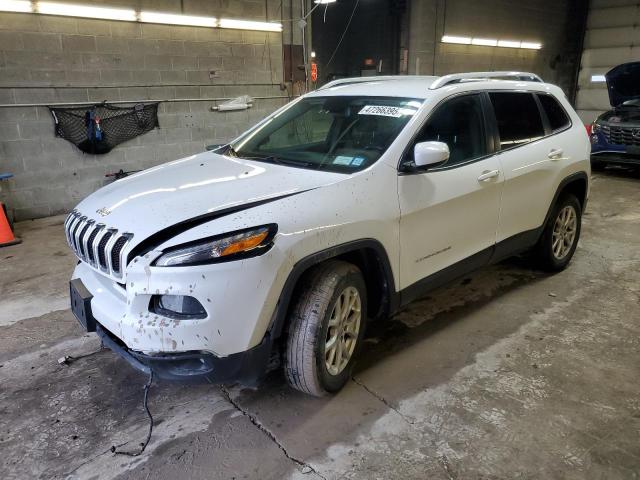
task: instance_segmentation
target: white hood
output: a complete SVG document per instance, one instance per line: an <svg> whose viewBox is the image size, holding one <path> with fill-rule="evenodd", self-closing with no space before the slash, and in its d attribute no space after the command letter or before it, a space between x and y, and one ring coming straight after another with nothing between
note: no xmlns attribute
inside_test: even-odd
<svg viewBox="0 0 640 480"><path fill-rule="evenodd" d="M332 183L344 178L343 174L296 168L223 156L212 152L206 152L149 169L117 181L100 189L81 202L76 208L80 213L119 231L134 233L133 245L158 231L187 220L221 210L292 194Z"/></svg>

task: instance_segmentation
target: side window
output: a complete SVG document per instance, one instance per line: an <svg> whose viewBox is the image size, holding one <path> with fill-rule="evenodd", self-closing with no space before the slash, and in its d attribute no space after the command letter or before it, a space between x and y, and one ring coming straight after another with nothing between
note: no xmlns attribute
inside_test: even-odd
<svg viewBox="0 0 640 480"><path fill-rule="evenodd" d="M551 130L554 131L562 130L570 125L570 120L564 109L553 96L545 94L538 94L538 98L548 119Z"/></svg>
<svg viewBox="0 0 640 480"><path fill-rule="evenodd" d="M406 162L410 164L413 160L413 148L417 143L429 141L437 141L446 143L449 147L450 157L444 166L449 166L461 163L487 155L486 139L481 99L477 93L453 98L447 101L436 109L416 137L406 158Z"/></svg>
<svg viewBox="0 0 640 480"><path fill-rule="evenodd" d="M538 106L532 93L519 92L490 92L489 96L493 105L500 138L500 149L503 150L515 147L538 139L544 136L544 129Z"/></svg>

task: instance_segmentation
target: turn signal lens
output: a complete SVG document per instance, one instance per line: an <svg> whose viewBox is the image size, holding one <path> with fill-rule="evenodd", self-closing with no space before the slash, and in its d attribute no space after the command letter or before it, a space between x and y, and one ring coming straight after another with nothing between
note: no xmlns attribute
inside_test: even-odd
<svg viewBox="0 0 640 480"><path fill-rule="evenodd" d="M242 240L237 241L233 243L228 246L222 251L220 256L224 256L233 254L249 250L256 247L262 243L262 242L267 236L269 232L266 230Z"/></svg>

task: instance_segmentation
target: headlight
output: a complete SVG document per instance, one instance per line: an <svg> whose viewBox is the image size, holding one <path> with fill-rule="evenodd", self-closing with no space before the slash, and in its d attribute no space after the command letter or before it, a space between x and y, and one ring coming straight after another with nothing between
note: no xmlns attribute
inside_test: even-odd
<svg viewBox="0 0 640 480"><path fill-rule="evenodd" d="M601 125L600 125L594 121L591 128L592 133L596 133L601 130Z"/></svg>
<svg viewBox="0 0 640 480"><path fill-rule="evenodd" d="M166 250L155 262L155 266L176 266L197 265L213 263L257 256L267 251L271 246L271 242L277 230L276 224L270 224L241 231L229 233L211 238L177 246Z"/></svg>

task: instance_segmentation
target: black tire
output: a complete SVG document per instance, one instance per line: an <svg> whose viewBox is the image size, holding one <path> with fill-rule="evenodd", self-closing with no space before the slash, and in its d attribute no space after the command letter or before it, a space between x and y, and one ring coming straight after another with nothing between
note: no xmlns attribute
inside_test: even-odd
<svg viewBox="0 0 640 480"><path fill-rule="evenodd" d="M537 261L537 265L544 270L554 272L560 271L566 268L575 252L580 237L582 210L581 205L575 195L569 194L562 194L554 206L542 235L535 249L535 257ZM571 244L567 244L568 250L564 254L559 256L554 253L554 229L559 221L559 217L566 208L573 209L576 216L575 234Z"/></svg>
<svg viewBox="0 0 640 480"><path fill-rule="evenodd" d="M284 363L285 376L292 387L314 396L321 396L339 391L351 377L354 360L362 343L367 319L367 294L364 279L361 272L355 265L343 261L331 260L312 268L300 280L290 317ZM340 372L330 373L325 361L325 344L329 330L329 322L337 302L343 293L349 291L349 287L353 287L357 291L360 301L360 321L353 351L345 367Z"/></svg>

